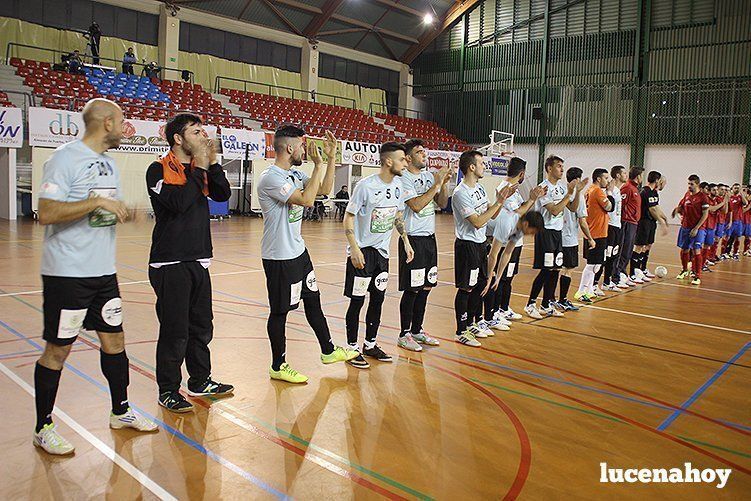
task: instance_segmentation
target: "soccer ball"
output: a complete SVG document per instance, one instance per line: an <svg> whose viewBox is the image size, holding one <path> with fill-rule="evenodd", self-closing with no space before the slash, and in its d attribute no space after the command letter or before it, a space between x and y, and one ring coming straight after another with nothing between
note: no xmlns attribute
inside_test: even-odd
<svg viewBox="0 0 751 501"><path fill-rule="evenodd" d="M662 266L659 266L655 268L655 275L660 278L663 278L667 276L667 271L666 267Z"/></svg>

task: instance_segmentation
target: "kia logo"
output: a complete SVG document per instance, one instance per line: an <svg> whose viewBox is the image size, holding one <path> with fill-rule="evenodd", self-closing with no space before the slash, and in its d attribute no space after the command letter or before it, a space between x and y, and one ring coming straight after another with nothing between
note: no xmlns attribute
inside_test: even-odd
<svg viewBox="0 0 751 501"><path fill-rule="evenodd" d="M367 161L367 156L363 153L354 153L352 156L352 161L357 164L363 164Z"/></svg>

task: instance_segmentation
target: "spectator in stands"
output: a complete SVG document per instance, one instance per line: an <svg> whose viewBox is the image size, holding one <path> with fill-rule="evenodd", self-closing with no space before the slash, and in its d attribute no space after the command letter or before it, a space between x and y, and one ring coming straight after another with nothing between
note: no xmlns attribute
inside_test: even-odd
<svg viewBox="0 0 751 501"><path fill-rule="evenodd" d="M161 69L154 60L144 67L141 74L146 76L152 80L161 81L160 74Z"/></svg>
<svg viewBox="0 0 751 501"><path fill-rule="evenodd" d="M185 82L190 82L191 76L191 72L188 70L181 70L181 79Z"/></svg>
<svg viewBox="0 0 751 501"><path fill-rule="evenodd" d="M88 28L88 32L89 44L91 48L92 60L93 64L98 65L100 60L99 57L100 41L102 33L99 26L97 22L93 22L91 26Z"/></svg>
<svg viewBox="0 0 751 501"><path fill-rule="evenodd" d="M349 200L348 187L345 185L343 185L340 190L335 196L335 199L340 200ZM338 217L341 222L343 220L344 214L347 204L346 202L336 202L337 212Z"/></svg>
<svg viewBox="0 0 751 501"><path fill-rule="evenodd" d="M84 74L83 67L83 63L78 50L74 50L68 57L68 69L69 73L74 74Z"/></svg>
<svg viewBox="0 0 751 501"><path fill-rule="evenodd" d="M132 47L129 47L127 51L124 55L122 61L122 72L126 74L133 75L134 73L133 68L133 64L137 63L137 59L135 55Z"/></svg>

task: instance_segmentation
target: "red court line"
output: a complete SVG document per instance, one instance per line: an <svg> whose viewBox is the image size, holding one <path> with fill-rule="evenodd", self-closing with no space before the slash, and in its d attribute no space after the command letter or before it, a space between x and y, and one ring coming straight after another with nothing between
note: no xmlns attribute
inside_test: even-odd
<svg viewBox="0 0 751 501"><path fill-rule="evenodd" d="M527 385L558 396L577 403L619 419L632 425L650 432L684 446L697 452L738 470L748 475L751 475L751 470L688 442L628 417L593 404L580 399L557 391L535 383L530 382L468 362L459 364L467 366ZM433 356L456 363L457 362L448 357L438 354L433 354Z"/></svg>
<svg viewBox="0 0 751 501"><path fill-rule="evenodd" d="M278 445L289 451L294 453L302 458L320 466L330 472L341 476L375 492L388 499L408 501L407 499L347 470L342 469L341 473L325 466L319 462L311 460L308 456L316 458L322 461L329 461L308 450L304 450L264 431L249 423L245 423L251 428L253 433L258 436ZM130 368L149 379L156 382L156 377L150 372L134 364L129 362ZM200 398L195 398L185 395L189 399L209 411L211 404ZM81 341L89 346L99 348L96 344L84 338L79 338Z"/></svg>

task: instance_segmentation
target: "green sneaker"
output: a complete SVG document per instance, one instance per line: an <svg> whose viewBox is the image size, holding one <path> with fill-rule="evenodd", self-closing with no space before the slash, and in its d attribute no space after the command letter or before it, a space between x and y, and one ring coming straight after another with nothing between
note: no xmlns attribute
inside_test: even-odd
<svg viewBox="0 0 751 501"><path fill-rule="evenodd" d="M284 362L280 367L280 370L278 371L273 370L273 368L269 367L269 374L272 380L273 379L284 381L295 384L300 384L308 382L308 377L299 373L290 367L288 363Z"/></svg>
<svg viewBox="0 0 751 501"><path fill-rule="evenodd" d="M690 274L691 272L687 270L684 270L675 278L681 280L685 279L690 278Z"/></svg>
<svg viewBox="0 0 751 501"><path fill-rule="evenodd" d="M33 444L48 453L54 455L66 455L74 452L74 446L64 438L58 434L55 426L52 422L44 426L38 433L34 433L33 440Z"/></svg>
<svg viewBox="0 0 751 501"><path fill-rule="evenodd" d="M321 359L322 363L327 364L352 360L359 355L358 351L346 348L335 346L334 351L329 354L321 354Z"/></svg>

